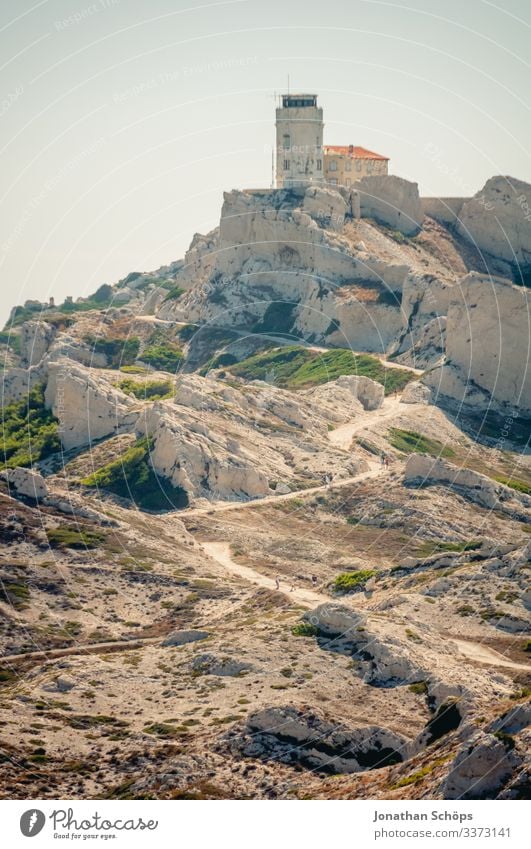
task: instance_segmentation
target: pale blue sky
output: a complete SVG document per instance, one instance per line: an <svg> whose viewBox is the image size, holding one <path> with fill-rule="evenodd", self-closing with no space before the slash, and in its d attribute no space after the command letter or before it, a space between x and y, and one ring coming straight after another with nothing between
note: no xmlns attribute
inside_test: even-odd
<svg viewBox="0 0 531 849"><path fill-rule="evenodd" d="M4 322L11 306L26 299L86 295L103 282L113 282L132 270L148 270L181 257L195 231L205 232L217 224L223 189L270 185L275 93L285 89L289 73L292 90L317 91L325 120L325 142L359 144L391 156L391 172L418 181L422 195L472 194L493 174L508 174L531 182L530 130L530 75L531 7L528 0L405 0L399 3L382 0L232 0L208 3L197 0L2 0L0 22L0 143L2 175L0 186L0 324Z"/></svg>

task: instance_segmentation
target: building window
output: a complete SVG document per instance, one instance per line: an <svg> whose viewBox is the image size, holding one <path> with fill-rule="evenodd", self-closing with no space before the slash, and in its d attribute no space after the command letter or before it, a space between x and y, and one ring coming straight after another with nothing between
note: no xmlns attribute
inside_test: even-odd
<svg viewBox="0 0 531 849"><path fill-rule="evenodd" d="M347 159L346 163L345 164L345 170L347 171L351 171L352 169L352 163L350 159Z"/></svg>
<svg viewBox="0 0 531 849"><path fill-rule="evenodd" d="M330 184L333 185L337 185L337 179L335 178L330 178L329 181Z"/></svg>
<svg viewBox="0 0 531 849"><path fill-rule="evenodd" d="M351 180L350 178L346 178L346 185L348 188L351 184Z"/></svg>
<svg viewBox="0 0 531 849"><path fill-rule="evenodd" d="M337 162L334 160L333 159L330 163L329 170L332 171L337 171Z"/></svg>
<svg viewBox="0 0 531 849"><path fill-rule="evenodd" d="M286 133L283 137L283 147L285 150L290 148L290 135Z"/></svg>
<svg viewBox="0 0 531 849"><path fill-rule="evenodd" d="M322 170L322 160L318 159L317 162L317 170L320 171Z"/></svg>
<svg viewBox="0 0 531 849"><path fill-rule="evenodd" d="M290 169L290 161L287 159L285 159L283 163L283 169L286 171Z"/></svg>
<svg viewBox="0 0 531 849"><path fill-rule="evenodd" d="M356 169L359 173L360 170L361 172L362 164L361 160L357 160L356 163Z"/></svg>

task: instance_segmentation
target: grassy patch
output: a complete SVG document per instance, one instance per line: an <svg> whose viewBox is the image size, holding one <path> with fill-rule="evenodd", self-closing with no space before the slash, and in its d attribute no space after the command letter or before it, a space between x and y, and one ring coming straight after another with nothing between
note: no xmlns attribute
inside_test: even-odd
<svg viewBox="0 0 531 849"><path fill-rule="evenodd" d="M2 413L2 441L0 457L4 468L12 468L16 466L30 466L35 462L44 458L60 450L61 445L58 430L58 422L49 410L44 407L44 388L41 384L33 388L23 400L4 406Z"/></svg>
<svg viewBox="0 0 531 849"><path fill-rule="evenodd" d="M523 494L531 495L531 486L525 482L521 480L509 477L509 478L501 476L495 476L493 479L500 483Z"/></svg>
<svg viewBox="0 0 531 849"><path fill-rule="evenodd" d="M91 549L95 548L102 544L106 538L104 533L88 529L83 529L73 526L65 526L56 528L47 529L46 533L51 547L56 548Z"/></svg>
<svg viewBox="0 0 531 849"><path fill-rule="evenodd" d="M392 446L402 453L419 453L439 457L452 457L456 454L452 449L435 439L427 437L417 432L395 428L390 428L388 438L388 440Z"/></svg>
<svg viewBox="0 0 531 849"><path fill-rule="evenodd" d="M376 570L365 569L341 574L336 577L331 585L332 592L343 594L359 590L365 585L367 581L376 575Z"/></svg>
<svg viewBox="0 0 531 849"><path fill-rule="evenodd" d="M150 442L146 439L140 439L120 457L101 468L80 482L87 487L95 487L134 501L137 506L145 510L164 511L179 509L187 506L188 500L184 490L173 486L166 478L158 477L149 463Z"/></svg>
<svg viewBox="0 0 531 849"><path fill-rule="evenodd" d="M141 400L158 400L168 398L172 396L174 392L174 387L171 380L159 380L143 382L127 379L120 381L119 386L122 391Z"/></svg>
<svg viewBox="0 0 531 849"><path fill-rule="evenodd" d="M260 380L269 379L279 386L294 389L300 389L322 384L335 379L342 375L355 375L368 377L382 384L387 395L403 388L414 376L410 371L386 368L377 357L366 354L356 354L344 349L334 349L323 353L312 351L301 346L293 345L258 353L229 368L232 373L247 380Z"/></svg>
<svg viewBox="0 0 531 849"><path fill-rule="evenodd" d="M175 372L180 366L184 358L182 351L178 345L174 342L168 341L156 342L147 346L140 357L141 361L146 363L156 369L164 371Z"/></svg>

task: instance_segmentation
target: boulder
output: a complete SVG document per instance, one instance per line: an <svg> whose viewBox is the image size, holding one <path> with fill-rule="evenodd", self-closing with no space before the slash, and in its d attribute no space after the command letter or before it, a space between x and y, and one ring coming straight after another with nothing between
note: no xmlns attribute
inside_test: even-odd
<svg viewBox="0 0 531 849"><path fill-rule="evenodd" d="M400 402L406 404L422 404L427 405L431 403L432 397L432 392L430 388L419 381L413 381L405 386L400 399Z"/></svg>
<svg viewBox="0 0 531 849"><path fill-rule="evenodd" d="M172 646L180 646L189 643L203 640L210 636L209 632L197 630L178 630L168 635L162 643L163 647Z"/></svg>
<svg viewBox="0 0 531 849"><path fill-rule="evenodd" d="M531 265L531 184L508 176L495 176L486 181L485 185L473 198L466 200L460 210L457 228L459 233L481 251L504 260L509 263L525 267Z"/></svg>
<svg viewBox="0 0 531 849"><path fill-rule="evenodd" d="M393 228L406 235L414 235L420 231L424 215L419 196L417 184L396 176L365 176L355 183L355 189L359 192L362 217L371 217Z"/></svg>
<svg viewBox="0 0 531 849"><path fill-rule="evenodd" d="M2 478L6 480L8 484L15 492L16 496L24 496L39 501L43 500L48 494L48 487L42 475L30 468L16 467L17 468L7 470L1 473Z"/></svg>
<svg viewBox="0 0 531 849"><path fill-rule="evenodd" d="M382 406L385 395L385 391L383 385L365 376L345 375L336 379L336 386L347 388L350 392L361 404L364 410L371 411L378 409Z"/></svg>

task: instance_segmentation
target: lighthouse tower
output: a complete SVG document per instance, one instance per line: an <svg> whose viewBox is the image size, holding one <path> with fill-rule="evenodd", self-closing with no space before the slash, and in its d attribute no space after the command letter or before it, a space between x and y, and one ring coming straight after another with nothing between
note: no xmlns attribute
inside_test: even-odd
<svg viewBox="0 0 531 849"><path fill-rule="evenodd" d="M317 106L317 94L282 94L276 112L276 188L297 186L323 182L323 109Z"/></svg>

